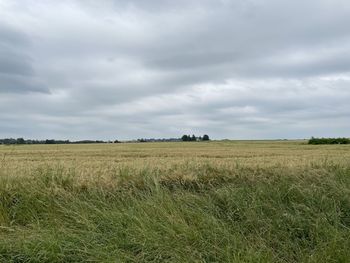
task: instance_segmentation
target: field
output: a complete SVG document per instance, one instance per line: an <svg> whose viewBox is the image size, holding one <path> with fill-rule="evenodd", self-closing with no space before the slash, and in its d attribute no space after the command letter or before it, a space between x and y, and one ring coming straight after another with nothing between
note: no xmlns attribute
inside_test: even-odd
<svg viewBox="0 0 350 263"><path fill-rule="evenodd" d="M79 145L46 145L0 146L0 262L350 262L350 145L307 145L305 141L211 141L209 142L109 144Z"/></svg>

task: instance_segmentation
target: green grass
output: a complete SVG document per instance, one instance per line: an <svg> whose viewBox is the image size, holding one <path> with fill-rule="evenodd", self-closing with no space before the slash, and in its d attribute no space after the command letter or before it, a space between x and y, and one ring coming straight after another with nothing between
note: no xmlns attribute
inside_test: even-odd
<svg viewBox="0 0 350 263"><path fill-rule="evenodd" d="M273 167L220 166L210 162L197 163L189 161L163 170L155 167L144 167L140 169L130 166L124 166L111 172L108 182L97 180L89 182L81 181L73 169L55 165L45 165L35 169L27 177L0 176L0 261L5 262L350 262L350 166L325 161L299 168L280 165Z"/></svg>

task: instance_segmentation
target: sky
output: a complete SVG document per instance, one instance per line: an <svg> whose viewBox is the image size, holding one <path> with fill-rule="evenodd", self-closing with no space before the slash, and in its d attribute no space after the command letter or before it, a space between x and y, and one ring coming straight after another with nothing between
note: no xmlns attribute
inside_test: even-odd
<svg viewBox="0 0 350 263"><path fill-rule="evenodd" d="M215 139L285 139L319 137L350 137L350 0L169 0L97 0L0 0L0 138L11 137L20 137L36 139L100 139L109 140L120 139L180 137L184 134L208 135Z"/></svg>

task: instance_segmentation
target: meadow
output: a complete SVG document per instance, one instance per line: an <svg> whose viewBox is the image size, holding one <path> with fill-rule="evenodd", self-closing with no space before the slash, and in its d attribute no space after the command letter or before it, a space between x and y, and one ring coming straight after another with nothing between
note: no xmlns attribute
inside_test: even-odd
<svg viewBox="0 0 350 263"><path fill-rule="evenodd" d="M350 145L308 145L306 141L210 141L205 142L135 143L76 145L0 145L0 262L350 262Z"/></svg>

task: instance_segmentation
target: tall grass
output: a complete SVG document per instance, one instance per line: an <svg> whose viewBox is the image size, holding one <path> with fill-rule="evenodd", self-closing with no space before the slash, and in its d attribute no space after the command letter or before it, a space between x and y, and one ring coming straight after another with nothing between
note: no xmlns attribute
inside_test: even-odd
<svg viewBox="0 0 350 263"><path fill-rule="evenodd" d="M235 166L219 166L208 163L199 164L190 162L164 170L148 167L137 169L131 166L120 167L110 172L107 179L98 178L94 181L84 181L76 177L74 169L53 165L42 166L25 177L4 176L0 177L0 261L5 262L348 262L350 254L350 167L331 163L319 163L298 169L280 166L265 168L254 168Z"/></svg>

